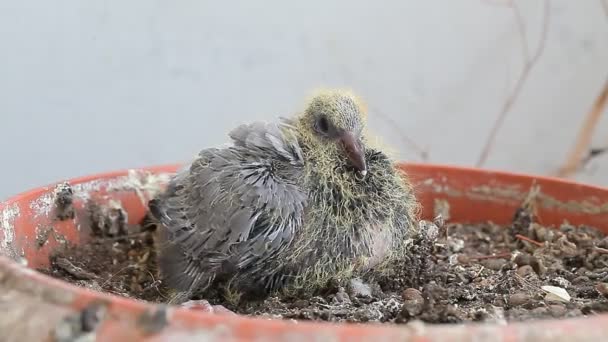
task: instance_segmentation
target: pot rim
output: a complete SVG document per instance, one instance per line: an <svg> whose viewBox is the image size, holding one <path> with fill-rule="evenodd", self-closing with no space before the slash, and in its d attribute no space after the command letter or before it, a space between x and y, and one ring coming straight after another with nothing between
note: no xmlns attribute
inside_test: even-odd
<svg viewBox="0 0 608 342"><path fill-rule="evenodd" d="M568 185L608 192L608 187L604 187L570 179L560 178L556 176L542 175L520 172L507 171L489 168L478 168L445 163L399 162L395 164L400 168L429 169L447 170L448 172L452 170L475 174L506 176L514 178L526 179L560 183L564 185ZM13 203L24 198L30 198L40 194L51 189L59 183L67 180L71 184L83 183L103 178L112 178L124 175L131 170L143 170L153 172L163 172L172 173L186 164L178 163L169 163L146 167L123 168L115 170L104 171L62 180L36 187L30 189L10 196L0 202L0 204L4 204Z"/></svg>

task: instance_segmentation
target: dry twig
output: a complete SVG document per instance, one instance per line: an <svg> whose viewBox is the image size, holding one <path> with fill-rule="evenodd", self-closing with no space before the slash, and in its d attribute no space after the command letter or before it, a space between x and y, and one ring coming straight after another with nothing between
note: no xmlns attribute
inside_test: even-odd
<svg viewBox="0 0 608 342"><path fill-rule="evenodd" d="M602 254L608 254L608 249L599 247L595 247L594 250L599 253Z"/></svg>
<svg viewBox="0 0 608 342"><path fill-rule="evenodd" d="M588 159L585 155L589 149L594 131L599 122L601 116L608 102L608 79L607 79L602 90L596 99L590 111L584 119L576 139L575 143L570 152L567 158L557 172L556 175L560 177L568 177L577 172L580 168ZM594 157L590 153L589 157Z"/></svg>
<svg viewBox="0 0 608 342"><path fill-rule="evenodd" d="M522 38L522 48L523 52L526 57L524 66L511 93L504 103L494 123L476 164L477 167L481 167L486 161L494 145L497 134L515 102L518 98L532 70L537 63L544 50L549 27L550 11L550 0L545 0L543 13L542 28L539 42L533 55L530 55L525 33L525 29L522 15L514 1L509 1L506 6L513 8L514 15L517 23L518 30Z"/></svg>
<svg viewBox="0 0 608 342"><path fill-rule="evenodd" d="M88 280L97 279L97 276L94 274L85 270L84 269L73 264L72 262L65 258L57 258L54 263L55 265L63 270L75 278L81 280Z"/></svg>
<svg viewBox="0 0 608 342"><path fill-rule="evenodd" d="M540 247L544 247L544 244L540 242L527 237L520 234L516 234L515 236L517 239L525 241L536 245Z"/></svg>

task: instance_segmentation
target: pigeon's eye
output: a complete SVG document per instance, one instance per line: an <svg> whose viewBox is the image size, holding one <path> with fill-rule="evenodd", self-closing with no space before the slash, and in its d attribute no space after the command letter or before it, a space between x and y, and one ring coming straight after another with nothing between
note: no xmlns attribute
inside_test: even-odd
<svg viewBox="0 0 608 342"><path fill-rule="evenodd" d="M321 116L321 117L317 119L316 128L317 126L318 131L324 134L328 133L329 129L329 124L326 117L325 116Z"/></svg>

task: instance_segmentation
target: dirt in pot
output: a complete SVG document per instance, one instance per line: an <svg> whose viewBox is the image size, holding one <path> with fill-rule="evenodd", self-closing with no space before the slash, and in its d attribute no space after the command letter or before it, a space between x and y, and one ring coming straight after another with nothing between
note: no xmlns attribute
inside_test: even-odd
<svg viewBox="0 0 608 342"><path fill-rule="evenodd" d="M74 245L67 243L53 252L50 257L50 268L38 270L41 272L93 290L102 291L126 297L146 300L154 302L163 302L166 296L157 275L154 239L154 232L145 228L145 225L128 225L126 221L126 214L117 202L102 206L91 201L87 206L87 212L89 227L91 234L90 239L82 245Z"/></svg>
<svg viewBox="0 0 608 342"><path fill-rule="evenodd" d="M533 189L517 212L511 225L501 226L489 223L479 224L462 224L421 221L420 235L410 241L412 253L408 260L398 260L392 266L390 274L376 275L372 273L352 280L342 286L329 287L322 295L302 298L286 298L272 297L262 301L228 301L219 296L206 299L215 304L221 304L239 314L288 319L346 322L381 322L404 323L416 320L432 323L458 323L471 321L498 322L546 318L561 318L595 314L608 311L608 238L594 228L583 226L576 227L565 223L556 229L542 225L535 214L534 198L539 189ZM166 302L167 295L160 282L155 265L154 230L147 222L136 226L127 226L124 214L118 205L99 206L91 202L89 209L92 236L90 242L80 246L70 246L56 251L51 257L51 267L43 272L78 285L124 296L156 302Z"/></svg>

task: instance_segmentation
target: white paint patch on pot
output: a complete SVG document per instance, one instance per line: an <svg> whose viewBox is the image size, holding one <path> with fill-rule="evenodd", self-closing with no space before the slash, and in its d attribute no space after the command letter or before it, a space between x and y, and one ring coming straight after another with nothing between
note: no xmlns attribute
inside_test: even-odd
<svg viewBox="0 0 608 342"><path fill-rule="evenodd" d="M73 183L72 188L74 193L73 195L74 197L87 202L90 198L92 192L96 192L105 187L109 187L109 183L113 181L103 180L94 180L82 183L74 184Z"/></svg>
<svg viewBox="0 0 608 342"><path fill-rule="evenodd" d="M35 217L43 216L48 217L52 211L54 199L54 193L47 190L44 194L35 200L30 203L30 207L34 213Z"/></svg>
<svg viewBox="0 0 608 342"><path fill-rule="evenodd" d="M127 176L108 185L108 191L135 191L143 204L147 204L147 202L157 195L169 181L172 175L171 173L153 173L143 170L130 169Z"/></svg>
<svg viewBox="0 0 608 342"><path fill-rule="evenodd" d="M0 221L1 229L3 233L4 237L0 242L0 253L6 254L8 251L11 256L11 247L15 237L14 232L14 219L20 215L20 210L18 204L14 204L6 207L0 212Z"/></svg>
<svg viewBox="0 0 608 342"><path fill-rule="evenodd" d="M71 188L70 182L61 182L56 185L51 192L49 188L45 188L45 193L35 200L30 203L30 207L34 213L34 217L50 217L53 210L56 204L57 194L67 188Z"/></svg>
<svg viewBox="0 0 608 342"><path fill-rule="evenodd" d="M71 185L74 192L74 197L84 201L88 201L93 193L104 189L109 192L118 191L135 191L142 202L146 203L162 190L164 186L168 183L173 173L154 173L138 169L130 169L127 175L108 180L94 180L87 182Z"/></svg>

